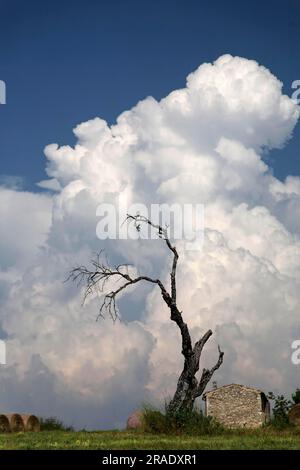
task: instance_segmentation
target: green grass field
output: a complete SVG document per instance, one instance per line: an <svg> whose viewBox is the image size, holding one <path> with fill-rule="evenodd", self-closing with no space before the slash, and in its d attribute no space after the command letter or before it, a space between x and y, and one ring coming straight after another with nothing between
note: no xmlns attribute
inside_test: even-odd
<svg viewBox="0 0 300 470"><path fill-rule="evenodd" d="M300 449L300 430L278 431L260 430L237 433L229 432L228 434L212 436L182 436L143 434L134 432L122 431L82 432L47 431L35 433L0 434L0 450L17 449L50 449L54 450L59 449L92 449L115 450L132 450L136 449L153 450L160 450L169 449L173 450L216 449L289 449L291 450Z"/></svg>

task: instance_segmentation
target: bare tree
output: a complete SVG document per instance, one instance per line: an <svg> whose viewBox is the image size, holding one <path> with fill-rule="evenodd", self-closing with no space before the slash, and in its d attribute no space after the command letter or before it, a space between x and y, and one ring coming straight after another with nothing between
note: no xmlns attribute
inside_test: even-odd
<svg viewBox="0 0 300 470"><path fill-rule="evenodd" d="M112 267L106 262L101 261L101 253L93 260L91 269L84 266L73 268L68 278L80 284L84 282L85 286L84 300L92 293L98 292L102 293L103 299L99 309L99 316L104 316L105 310L115 322L118 317L118 310L116 302L118 295L128 287L143 281L157 285L160 290L163 299L170 311L170 318L178 326L181 335L182 351L184 358L184 366L177 383L176 391L168 406L168 413L175 414L182 411L186 412L192 409L196 398L202 395L213 374L222 364L224 354L218 345L219 356L216 364L210 369L203 369L199 381L196 377L199 367L201 355L204 347L212 334L212 330L208 330L193 346L188 326L183 319L182 314L177 305L176 269L179 256L175 247L171 244L168 234L167 228L163 228L141 215L128 215L127 220L132 221L139 232L141 224L146 224L156 230L159 237L164 240L172 255L173 260L170 275L170 292L164 285L160 279L142 275L135 277L129 274L128 265L122 264ZM103 295L105 286L109 280L119 280L123 282L120 286Z"/></svg>

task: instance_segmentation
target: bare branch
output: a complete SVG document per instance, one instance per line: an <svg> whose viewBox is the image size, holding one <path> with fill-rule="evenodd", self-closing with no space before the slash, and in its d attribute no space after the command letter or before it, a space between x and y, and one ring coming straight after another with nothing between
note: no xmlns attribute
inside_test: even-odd
<svg viewBox="0 0 300 470"><path fill-rule="evenodd" d="M126 220L132 220L137 230L139 231L141 223L145 223L157 230L158 236L163 239L166 243L168 248L173 254L173 260L172 267L170 275L171 279L171 296L173 305L177 304L176 303L177 292L176 289L176 273L177 263L179 256L177 252L176 247L171 244L168 234L168 229L161 226L161 225L153 223L152 221L144 216L138 214L134 215L127 214Z"/></svg>
<svg viewBox="0 0 300 470"><path fill-rule="evenodd" d="M218 346L218 349L219 355L217 363L210 369L203 369L201 377L199 381L199 383L195 393L195 397L201 396L212 377L215 371L220 367L223 362L224 352L221 351L220 346Z"/></svg>
<svg viewBox="0 0 300 470"><path fill-rule="evenodd" d="M198 342L196 342L193 350L194 354L195 370L196 373L199 369L199 363L201 355L203 348L208 340L212 335L212 331L210 330L208 330L202 337Z"/></svg>
<svg viewBox="0 0 300 470"><path fill-rule="evenodd" d="M159 237L165 240L168 247L174 254L171 275L171 296L159 279L153 279L148 276L140 276L133 278L129 275L128 268L131 264L120 264L111 268L106 258L106 264L101 259L104 253L103 250L98 253L95 258L91 260L91 268L84 266L80 266L72 269L67 280L71 280L77 283L77 285L85 284L85 289L83 303L86 301L87 297L94 293L104 295L103 301L100 307L99 316L103 316L105 309L114 321L118 316L118 311L116 303L116 298L120 292L131 285L141 281L150 282L159 286L163 299L169 308L176 305L176 268L178 256L175 246L173 247L168 237L168 233L167 228L164 228L141 215L132 215L128 214L126 220L132 220L138 230L141 223L145 223L156 229ZM119 288L111 291L107 294L103 294L107 283L112 278L116 281L122 280L127 281ZM176 319L172 318L178 325L178 315L175 315Z"/></svg>
<svg viewBox="0 0 300 470"><path fill-rule="evenodd" d="M171 298L160 279L154 279L148 276L144 276L132 277L129 273L128 267L131 265L127 264L121 264L111 267L103 263L101 259L102 251L91 261L91 268L82 265L71 270L67 280L71 280L77 283L77 285L85 284L85 290L83 300L83 304L89 296L93 294L97 294L103 296L103 300L100 306L98 318L104 316L104 310L108 313L114 321L119 317L116 299L119 294L128 287L141 281L145 281L159 286L163 298L169 306L171 303ZM109 280L117 282L121 280L125 281L121 286L105 294L104 291Z"/></svg>
<svg viewBox="0 0 300 470"><path fill-rule="evenodd" d="M171 297L165 289L163 290L161 286L162 295L164 300L167 304L171 311L171 320L175 322L180 329L182 340L182 353L186 360L190 358L193 352L191 338L187 324L183 320L182 315L177 307L176 270L179 256L177 252L176 247L171 244L168 234L168 229L154 223L149 219L144 216L138 214L134 215L127 214L127 220L132 220L137 228L140 223L145 223L156 229L159 237L165 240L167 246L173 254L173 261L170 275L171 281Z"/></svg>

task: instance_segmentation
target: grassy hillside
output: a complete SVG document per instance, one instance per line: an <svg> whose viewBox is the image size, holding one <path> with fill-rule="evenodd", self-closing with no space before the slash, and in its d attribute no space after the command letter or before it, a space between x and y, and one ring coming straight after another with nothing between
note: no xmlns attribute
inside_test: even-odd
<svg viewBox="0 0 300 470"><path fill-rule="evenodd" d="M261 430L237 433L229 433L228 435L196 436L182 436L145 434L125 431L79 432L49 431L45 431L38 433L30 433L0 434L0 450L11 449L86 449L123 450L127 449L131 450L138 449L152 450L169 449L213 449L300 449L300 430L278 431Z"/></svg>

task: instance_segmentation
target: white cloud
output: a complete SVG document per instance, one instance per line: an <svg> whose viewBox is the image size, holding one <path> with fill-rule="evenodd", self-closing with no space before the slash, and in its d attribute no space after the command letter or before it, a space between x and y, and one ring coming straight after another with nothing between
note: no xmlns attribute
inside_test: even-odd
<svg viewBox="0 0 300 470"><path fill-rule="evenodd" d="M15 267L25 267L38 252L39 247L45 243L51 223L52 200L44 194L34 194L22 191L18 191L4 187L0 187L0 217L1 221L0 238L0 250L1 256L0 265L0 269L4 270Z"/></svg>
<svg viewBox="0 0 300 470"><path fill-rule="evenodd" d="M14 175L0 174L0 187L3 187L9 189L21 190L23 188L24 182L24 178L20 176Z"/></svg>
<svg viewBox="0 0 300 470"><path fill-rule="evenodd" d="M37 186L41 188L50 190L51 191L59 191L62 189L60 185L56 179L54 178L51 179L43 180L37 183Z"/></svg>
<svg viewBox="0 0 300 470"><path fill-rule="evenodd" d="M204 359L207 364L215 361L217 340L225 351L225 363L218 375L218 382L242 382L270 389L289 391L297 385L297 372L290 360L290 343L300 335L298 323L300 267L300 226L294 215L300 195L300 177L288 177L285 182L278 182L262 159L263 150L283 146L290 137L299 116L299 107L282 92L282 84L265 68L250 60L225 55L212 64L203 64L187 78L187 88L175 91L159 102L149 97L120 115L112 127L99 118L80 124L74 131L78 141L74 148L53 144L46 147L48 182L39 185L56 191L49 234L45 237L49 224L49 196L12 193L14 211L3 215L10 221L4 233L2 251L9 253L14 264L19 249L24 261L14 266L19 276L6 278L6 293L2 301L1 324L8 338L8 368L1 374L2 408L22 408L26 411L57 414L80 425L97 426L114 426L123 424L127 414L147 399L163 398L172 393L180 367L179 333L171 322L157 291L150 291L141 286L121 299L121 314L126 323L114 325L108 321L96 323L97 299L91 300L83 310L80 306L80 293L75 286L61 283L67 272L74 264L86 262L100 246L96 233L96 207L103 201L117 204L119 196L130 203L204 203L206 232L203 250L193 253L185 251L179 242L179 303L196 339L207 328L212 327L215 333ZM140 269L159 273L168 282L168 255L159 241L108 241L104 245L112 260L134 261ZM32 229L22 245L12 234L15 223L24 213L31 214L24 226ZM45 219L40 220L39 203ZM35 249L42 244L44 250Z"/></svg>

